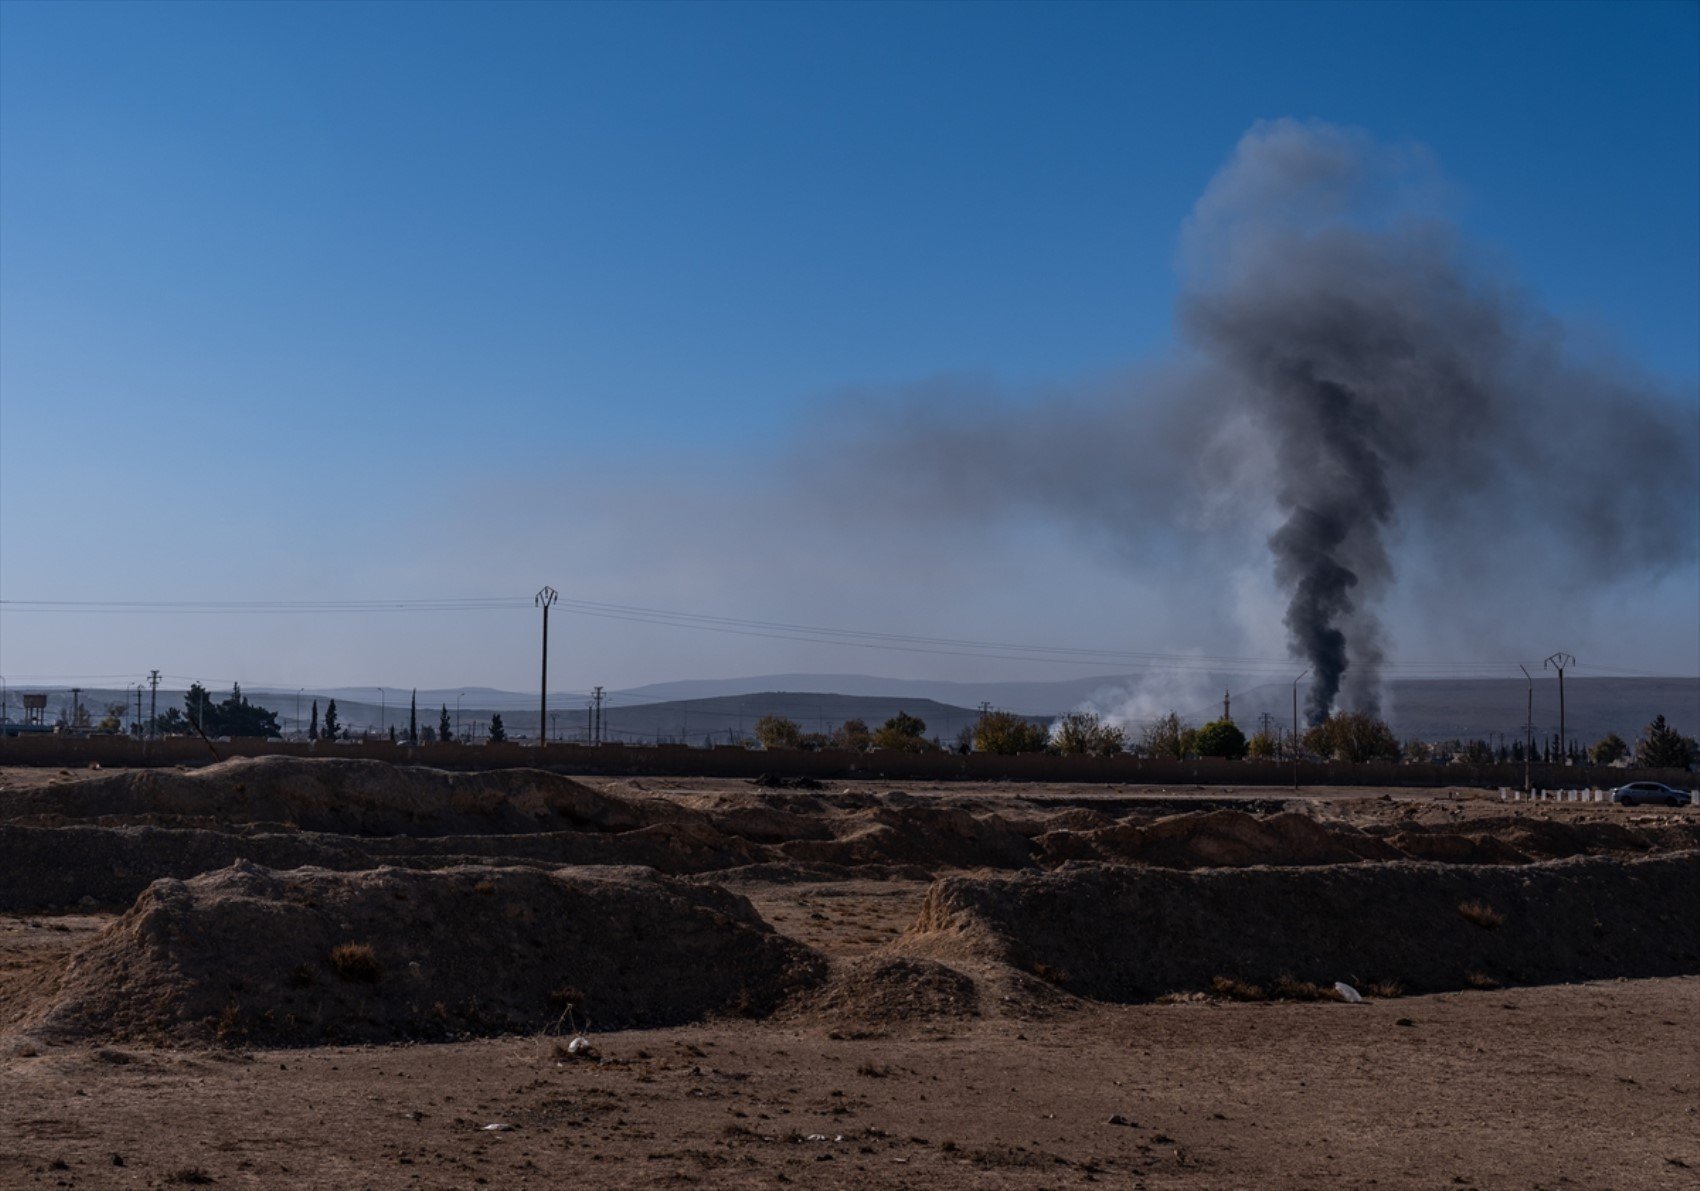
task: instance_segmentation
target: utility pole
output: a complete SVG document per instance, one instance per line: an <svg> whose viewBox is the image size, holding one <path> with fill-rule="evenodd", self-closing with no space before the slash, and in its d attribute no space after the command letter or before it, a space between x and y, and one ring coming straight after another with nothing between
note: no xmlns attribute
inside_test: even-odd
<svg viewBox="0 0 1700 1191"><path fill-rule="evenodd" d="M550 718L551 732L557 740L559 739L558 730L558 712L550 712Z"/></svg>
<svg viewBox="0 0 1700 1191"><path fill-rule="evenodd" d="M1298 722L1297 685L1312 671L1308 668L1293 681L1292 692L1292 711L1293 731L1292 742L1293 764L1293 787L1296 791L1298 787L1299 739Z"/></svg>
<svg viewBox="0 0 1700 1191"><path fill-rule="evenodd" d="M156 730L157 712L157 690L160 680L160 672L156 669L152 669L149 678L150 691L149 720L147 737L152 740Z"/></svg>
<svg viewBox="0 0 1700 1191"><path fill-rule="evenodd" d="M594 707L592 724L593 744L602 745L604 736L603 719L603 706L604 688L599 685L593 688L593 695Z"/></svg>
<svg viewBox="0 0 1700 1191"><path fill-rule="evenodd" d="M137 737L140 738L142 733L142 684L137 683L135 689L136 693Z"/></svg>
<svg viewBox="0 0 1700 1191"><path fill-rule="evenodd" d="M1532 734L1534 726L1532 716L1533 679L1525 667L1519 664L1519 668L1525 675L1528 684L1526 714L1524 728L1525 737L1524 760L1524 789L1526 794L1532 790L1530 779L1530 768L1532 760Z"/></svg>
<svg viewBox="0 0 1700 1191"><path fill-rule="evenodd" d="M1568 765L1568 759L1564 756L1566 748L1564 674L1566 667L1573 667L1576 663L1575 657L1567 652L1560 651L1546 658L1543 664L1543 669L1550 666L1557 670L1559 687L1559 735L1561 759Z"/></svg>
<svg viewBox="0 0 1700 1191"><path fill-rule="evenodd" d="M80 687L72 687L72 707L69 726L73 732L79 727L80 715Z"/></svg>
<svg viewBox="0 0 1700 1191"><path fill-rule="evenodd" d="M557 601L558 592L546 584L537 594L534 600L534 605L542 608L542 639L539 728L540 747L548 742L545 730L547 719L548 643L548 620L549 608Z"/></svg>

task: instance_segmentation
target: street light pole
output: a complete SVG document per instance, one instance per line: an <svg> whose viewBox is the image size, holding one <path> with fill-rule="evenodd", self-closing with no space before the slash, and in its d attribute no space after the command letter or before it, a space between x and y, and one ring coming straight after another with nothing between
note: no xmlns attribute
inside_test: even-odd
<svg viewBox="0 0 1700 1191"><path fill-rule="evenodd" d="M455 726L457 742L461 739L462 735L461 714L461 702L464 692L457 693L457 700Z"/></svg>
<svg viewBox="0 0 1700 1191"><path fill-rule="evenodd" d="M381 706L380 717L380 734L384 734L387 718L387 692L381 686L377 688L380 693Z"/></svg>
<svg viewBox="0 0 1700 1191"><path fill-rule="evenodd" d="M547 744L548 626L549 608L557 601L558 592L546 584L537 594L533 603L542 609L542 637L539 726L538 730L540 747Z"/></svg>

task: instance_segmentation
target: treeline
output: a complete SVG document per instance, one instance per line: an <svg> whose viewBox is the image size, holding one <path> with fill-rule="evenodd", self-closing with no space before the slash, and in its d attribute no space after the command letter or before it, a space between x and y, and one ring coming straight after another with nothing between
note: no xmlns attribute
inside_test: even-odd
<svg viewBox="0 0 1700 1191"><path fill-rule="evenodd" d="M1303 732L1295 743L1290 735L1261 732L1248 736L1228 717L1196 727L1185 724L1174 711L1145 726L1135 740L1127 729L1092 711L1077 711L1050 723L1004 711L989 711L949 743L926 735L925 721L901 712L873 731L862 720L850 719L830 733L806 732L792 720L775 714L763 717L755 726L755 739L764 749L822 749L975 752L1006 755L1030 753L1102 756L1124 754L1164 759L1225 758L1328 760L1347 763L1386 762L1487 764L1524 762L1526 753L1522 740L1494 747L1486 740L1427 742L1414 739L1401 743L1385 721L1363 712L1339 712ZM1530 762L1608 765L1627 760L1646 768L1687 768L1700 762L1700 743L1675 731L1661 715L1648 724L1632 747L1613 732L1586 750L1574 744L1567 751L1556 736L1535 744L1526 754Z"/></svg>

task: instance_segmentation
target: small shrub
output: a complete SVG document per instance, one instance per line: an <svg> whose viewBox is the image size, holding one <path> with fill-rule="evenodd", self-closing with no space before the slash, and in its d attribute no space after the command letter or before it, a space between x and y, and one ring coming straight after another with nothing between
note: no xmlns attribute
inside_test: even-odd
<svg viewBox="0 0 1700 1191"><path fill-rule="evenodd" d="M582 1011L585 1001L585 994L572 985L564 984L549 992L548 999L551 1005L559 1009L574 1012Z"/></svg>
<svg viewBox="0 0 1700 1191"><path fill-rule="evenodd" d="M1478 972L1472 972L1465 975L1465 983L1471 988L1481 990L1490 990L1502 987L1500 981L1484 973Z"/></svg>
<svg viewBox="0 0 1700 1191"><path fill-rule="evenodd" d="M482 880L474 885L473 890L476 893L483 896L492 896L496 891L496 886L491 880Z"/></svg>
<svg viewBox="0 0 1700 1191"><path fill-rule="evenodd" d="M1379 999L1394 999L1404 995L1404 989L1400 984L1394 981L1378 981L1367 984L1364 991L1370 996Z"/></svg>
<svg viewBox="0 0 1700 1191"><path fill-rule="evenodd" d="M1221 976L1212 978L1211 989L1217 995L1231 1000L1250 1002L1267 1000L1267 994L1261 986L1237 979Z"/></svg>
<svg viewBox="0 0 1700 1191"><path fill-rule="evenodd" d="M332 949L328 957L329 964L341 979L353 983L376 983L382 977L382 967L373 949L369 944L343 943Z"/></svg>
<svg viewBox="0 0 1700 1191"><path fill-rule="evenodd" d="M1275 997L1284 1000L1313 1001L1342 999L1339 993L1331 987L1326 987L1307 981L1298 980L1284 973L1274 981L1272 987Z"/></svg>
<svg viewBox="0 0 1700 1191"><path fill-rule="evenodd" d="M1488 903L1478 900L1473 900L1460 903L1457 908L1460 915L1477 926L1489 930L1496 929L1503 924L1503 916Z"/></svg>

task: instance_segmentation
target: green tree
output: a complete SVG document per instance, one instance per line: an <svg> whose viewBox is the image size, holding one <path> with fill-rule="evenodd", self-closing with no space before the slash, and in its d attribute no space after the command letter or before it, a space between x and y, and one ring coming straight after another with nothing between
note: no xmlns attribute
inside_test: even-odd
<svg viewBox="0 0 1700 1191"><path fill-rule="evenodd" d="M1455 760L1461 763L1476 765L1483 765L1492 763L1494 759L1493 751L1489 743L1484 740L1476 739L1465 743L1455 756Z"/></svg>
<svg viewBox="0 0 1700 1191"><path fill-rule="evenodd" d="M312 702L310 722L308 732L309 741L317 741L320 737L320 724L318 704L316 698Z"/></svg>
<svg viewBox="0 0 1700 1191"><path fill-rule="evenodd" d="M926 752L937 747L924 737L926 726L925 722L900 710L896 715L889 719L872 736L872 747L907 752Z"/></svg>
<svg viewBox="0 0 1700 1191"><path fill-rule="evenodd" d="M437 731L437 738L441 741L446 742L452 740L453 736L451 720L445 704L440 709Z"/></svg>
<svg viewBox="0 0 1700 1191"><path fill-rule="evenodd" d="M96 726L96 730L103 733L117 733L123 730L123 719L128 709L125 703L113 703L108 706L105 714Z"/></svg>
<svg viewBox="0 0 1700 1191"><path fill-rule="evenodd" d="M1054 734L1054 742L1058 751L1065 755L1084 755L1107 756L1122 753L1126 747L1126 735L1124 729L1108 722L1095 712L1077 711L1064 716L1057 725Z"/></svg>
<svg viewBox="0 0 1700 1191"><path fill-rule="evenodd" d="M992 754L1007 755L1045 751L1050 739L1047 727L1006 711L990 711L981 716L974 727L973 746L976 751Z"/></svg>
<svg viewBox="0 0 1700 1191"><path fill-rule="evenodd" d="M1171 711L1150 724L1143 730L1141 738L1141 751L1147 755L1156 758L1182 759L1187 755L1193 732L1183 726L1177 714Z"/></svg>
<svg viewBox="0 0 1700 1191"><path fill-rule="evenodd" d="M762 717L755 723L754 732L757 740L764 749L794 749L799 747L802 733L798 725L786 717L770 714Z"/></svg>
<svg viewBox="0 0 1700 1191"><path fill-rule="evenodd" d="M332 698L328 703L324 716L321 738L328 742L335 742L341 733L341 728L337 708L336 701Z"/></svg>
<svg viewBox="0 0 1700 1191"><path fill-rule="evenodd" d="M417 692L415 688L411 694L408 734L408 744L413 745L419 744L419 731L417 709Z"/></svg>
<svg viewBox="0 0 1700 1191"><path fill-rule="evenodd" d="M1199 756L1232 759L1244 758L1247 750L1247 742L1243 733L1233 721L1223 718L1208 723L1197 731L1193 746Z"/></svg>
<svg viewBox="0 0 1700 1191"><path fill-rule="evenodd" d="M497 744L506 742L507 736L500 713L493 713L490 724L488 743Z"/></svg>
<svg viewBox="0 0 1700 1191"><path fill-rule="evenodd" d="M872 747L872 734L864 720L852 718L843 722L832 734L832 747L858 752L865 752Z"/></svg>
<svg viewBox="0 0 1700 1191"><path fill-rule="evenodd" d="M1693 760L1692 742L1670 727L1662 715L1658 715L1644 730L1635 748L1635 762L1637 766L1648 768L1686 768Z"/></svg>
<svg viewBox="0 0 1700 1191"><path fill-rule="evenodd" d="M1270 759L1279 756L1279 743L1271 733L1259 731L1247 740L1247 754L1251 757L1258 759Z"/></svg>
<svg viewBox="0 0 1700 1191"><path fill-rule="evenodd" d="M1628 756L1630 751L1626 742L1615 733L1609 733L1589 749L1589 758L1595 765L1610 765Z"/></svg>
<svg viewBox="0 0 1700 1191"><path fill-rule="evenodd" d="M1362 763L1374 760L1397 760L1400 754L1398 741L1388 726L1377 717L1363 712L1337 712L1322 723L1314 726L1305 733L1302 739L1303 747L1312 753L1338 761L1350 763Z"/></svg>

